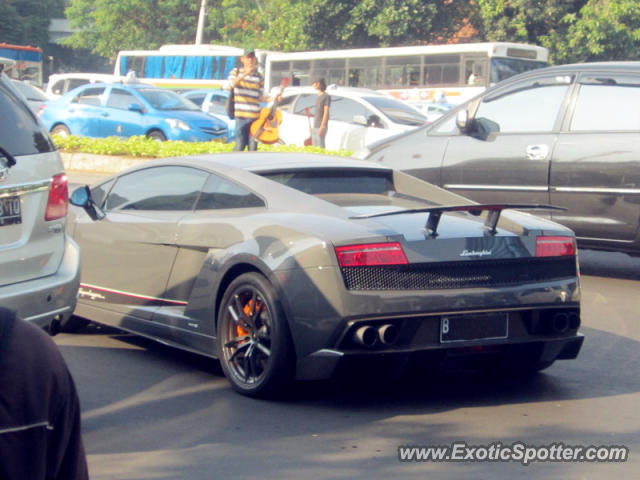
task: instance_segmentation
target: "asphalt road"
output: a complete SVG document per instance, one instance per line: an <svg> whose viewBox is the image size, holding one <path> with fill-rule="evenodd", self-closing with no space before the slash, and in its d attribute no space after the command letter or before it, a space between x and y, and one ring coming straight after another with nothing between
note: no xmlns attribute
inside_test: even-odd
<svg viewBox="0 0 640 480"><path fill-rule="evenodd" d="M196 480L260 478L269 479L451 478L492 479L534 478L583 479L637 478L640 465L640 324L640 259L621 254L580 251L583 289L582 318L586 341L578 360L559 362L544 372L522 379L479 376L458 376L447 378L416 378L412 381L373 383L312 383L299 385L296 393L285 401L269 402L245 398L233 392L215 361L176 351L141 338L94 326L79 334L62 334L55 337L77 383L82 405L84 438L93 480L164 479ZM624 445L631 450L627 463L590 463L546 462L525 466L517 462L406 463L398 460L399 445L448 445L458 440L477 445L524 443L528 445Z"/></svg>

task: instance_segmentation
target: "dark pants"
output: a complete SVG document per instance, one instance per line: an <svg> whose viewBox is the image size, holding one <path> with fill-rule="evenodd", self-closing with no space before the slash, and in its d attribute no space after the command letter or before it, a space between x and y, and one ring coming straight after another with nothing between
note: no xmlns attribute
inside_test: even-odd
<svg viewBox="0 0 640 480"><path fill-rule="evenodd" d="M236 118L236 135L234 151L244 151L248 147L248 151L257 151L257 142L251 138L250 131L250 127L255 119L253 118Z"/></svg>

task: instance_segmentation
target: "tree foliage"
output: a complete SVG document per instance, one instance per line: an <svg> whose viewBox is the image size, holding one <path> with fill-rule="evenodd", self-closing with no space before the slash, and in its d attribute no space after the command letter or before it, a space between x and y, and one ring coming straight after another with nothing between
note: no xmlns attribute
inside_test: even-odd
<svg viewBox="0 0 640 480"><path fill-rule="evenodd" d="M30 45L45 48L49 40L49 29L50 19L61 15L63 10L63 0L1 0L0 5L0 42L22 45Z"/></svg>
<svg viewBox="0 0 640 480"><path fill-rule="evenodd" d="M204 42L284 51L408 45L432 43L455 43L465 41L507 41L533 43L549 47L554 62L638 58L640 15L640 4L635 0L548 0L544 2L532 2L528 0L444 0L440 2L411 0L208 0L208 13L204 33ZM92 49L96 53L113 58L120 49L148 49L171 43L194 43L201 0L72 0L65 13L75 27L81 29L68 40L68 45ZM3 18L14 18L17 4L34 3L38 0L11 0L0 8ZM17 30L16 22L10 20L5 28Z"/></svg>
<svg viewBox="0 0 640 480"><path fill-rule="evenodd" d="M128 49L154 49L164 44L175 43L193 43L195 39L199 9L199 3L192 0L73 0L65 12L72 26L79 30L63 41L66 45L76 48L87 48L102 56L114 58L119 50Z"/></svg>
<svg viewBox="0 0 640 480"><path fill-rule="evenodd" d="M567 21L570 25L568 29L567 42L558 42L555 49L556 59L562 63L567 62L593 61L600 60L640 60L640 3L636 0L591 0L580 10L580 18L568 17Z"/></svg>

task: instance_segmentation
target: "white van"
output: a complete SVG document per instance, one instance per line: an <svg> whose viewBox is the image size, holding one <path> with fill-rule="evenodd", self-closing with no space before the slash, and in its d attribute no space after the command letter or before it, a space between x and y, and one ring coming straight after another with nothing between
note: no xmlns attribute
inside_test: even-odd
<svg viewBox="0 0 640 480"><path fill-rule="evenodd" d="M45 93L50 100L56 99L75 88L88 83L107 83L121 81L121 77L110 74L86 73L65 73L61 74L50 74Z"/></svg>

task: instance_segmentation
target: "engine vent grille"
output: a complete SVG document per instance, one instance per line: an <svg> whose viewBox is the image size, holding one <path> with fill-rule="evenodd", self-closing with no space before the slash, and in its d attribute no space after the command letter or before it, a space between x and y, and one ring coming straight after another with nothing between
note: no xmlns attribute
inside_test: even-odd
<svg viewBox="0 0 640 480"><path fill-rule="evenodd" d="M361 267L343 267L342 272L348 290L420 290L500 287L514 285L547 281L577 276L575 257L566 257L513 259L482 261L451 262L389 266Z"/></svg>

